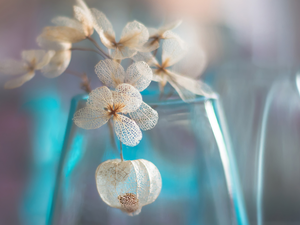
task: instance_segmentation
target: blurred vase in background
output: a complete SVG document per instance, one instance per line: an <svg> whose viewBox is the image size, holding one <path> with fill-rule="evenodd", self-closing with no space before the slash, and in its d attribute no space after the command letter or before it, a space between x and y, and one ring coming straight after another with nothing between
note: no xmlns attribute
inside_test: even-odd
<svg viewBox="0 0 300 225"><path fill-rule="evenodd" d="M128 147L123 145L124 160L147 159L156 165L162 176L162 190L157 200L153 203L142 208L142 212L137 216L131 217L125 214L118 209L110 208L100 198L96 188L95 177L95 171L98 165L104 161L110 159L119 158L119 142L111 138L111 132L107 124L96 130L84 130L77 127L72 120L74 114L77 109L84 107L88 96L84 95L77 96L72 100L68 123L56 181L55 191L47 225L102 224L170 224L178 225L195 224L227 225L232 224L244 225L248 224L242 196L240 191L239 182L234 160L226 134L225 122L222 116L222 111L218 100L208 99L200 97L190 104L185 103L173 94L169 100L158 101L151 90L144 93L144 101L157 110L159 117L158 123L154 129L144 132L142 141L135 147Z"/></svg>

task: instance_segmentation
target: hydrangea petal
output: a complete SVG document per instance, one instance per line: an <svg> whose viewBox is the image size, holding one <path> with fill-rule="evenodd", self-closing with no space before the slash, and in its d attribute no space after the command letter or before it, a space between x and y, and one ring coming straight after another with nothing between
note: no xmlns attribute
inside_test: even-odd
<svg viewBox="0 0 300 225"><path fill-rule="evenodd" d="M84 33L82 22L81 24L78 20L71 18L60 16L59 16L52 19L52 23L53 23L58 26L64 26L73 28L83 33Z"/></svg>
<svg viewBox="0 0 300 225"><path fill-rule="evenodd" d="M134 21L127 23L127 24L123 30L121 36L119 43L123 45L124 46L131 48L136 48L141 47L148 41L149 35L148 29L142 24L136 21Z"/></svg>
<svg viewBox="0 0 300 225"><path fill-rule="evenodd" d="M113 93L114 103L114 105L122 105L122 113L126 114L127 113L133 112L139 108L142 102L142 97L139 91L131 85L129 84L122 84L118 85Z"/></svg>
<svg viewBox="0 0 300 225"><path fill-rule="evenodd" d="M142 130L149 130L153 128L154 128L158 121L158 115L157 111L153 109L148 105L145 103L143 101L141 105L136 111L129 113L130 118L134 120L140 128Z"/></svg>
<svg viewBox="0 0 300 225"><path fill-rule="evenodd" d="M213 90L206 84L199 80L196 80L183 76L170 71L169 72L170 76L171 76L173 81L182 87L195 94L204 96L210 98L216 98L217 96Z"/></svg>
<svg viewBox="0 0 300 225"><path fill-rule="evenodd" d="M196 96L195 93L192 92L181 85L181 83L178 83L176 79L175 79L171 76L167 76L169 77L166 77L168 82L170 83L172 87L176 90L181 99L186 102L189 102L195 99Z"/></svg>
<svg viewBox="0 0 300 225"><path fill-rule="evenodd" d="M162 46L162 64L165 68L173 65L183 58L185 56L186 52L186 47L184 46L183 42L176 38L171 38L169 39L165 39Z"/></svg>
<svg viewBox="0 0 300 225"><path fill-rule="evenodd" d="M84 108L78 110L74 115L73 119L75 124L80 127L86 129L95 129L100 127L106 123L107 123L110 118L110 116L107 111L103 110L99 110L88 107L84 107Z"/></svg>
<svg viewBox="0 0 300 225"><path fill-rule="evenodd" d="M95 67L95 72L102 83L106 86L112 89L115 89L119 84L124 83L125 76L125 72L122 66L117 62L110 59L104 59L106 60L101 60Z"/></svg>
<svg viewBox="0 0 300 225"><path fill-rule="evenodd" d="M32 65L33 65L35 70L41 69L41 68L49 63L50 59L54 56L55 52L56 51L50 51L46 52L45 50L26 50L21 53L23 60Z"/></svg>
<svg viewBox="0 0 300 225"><path fill-rule="evenodd" d="M119 114L113 118L115 131L118 138L122 143L128 146L135 146L139 143L142 138L142 133L140 129L136 123L132 120L125 116Z"/></svg>
<svg viewBox="0 0 300 225"><path fill-rule="evenodd" d="M41 36L46 39L50 41L64 42L75 43L84 40L86 37L86 35L79 30L75 29L71 27L63 26L48 26L50 27L45 27L42 32Z"/></svg>
<svg viewBox="0 0 300 225"><path fill-rule="evenodd" d="M57 51L66 50L71 48L72 44L68 42L64 42L52 41L48 40L47 37L44 37L43 34L39 36L38 36L37 40L36 40L39 46L44 49L49 50L53 50Z"/></svg>
<svg viewBox="0 0 300 225"><path fill-rule="evenodd" d="M121 60L126 58L130 58L134 56L137 52L137 50L136 49L125 46L119 46L121 47L117 47L113 49L112 50L111 56L112 58Z"/></svg>
<svg viewBox="0 0 300 225"><path fill-rule="evenodd" d="M132 57L132 58L135 62L142 61L146 62L149 66L152 66L159 65L159 64L155 57L149 52L139 52Z"/></svg>
<svg viewBox="0 0 300 225"><path fill-rule="evenodd" d="M126 83L130 84L140 91L140 92L147 88L150 84L153 76L152 71L148 64L146 62L140 61L141 62L136 62L130 65L126 71L125 82Z"/></svg>
<svg viewBox="0 0 300 225"><path fill-rule="evenodd" d="M175 21L174 21L170 23L166 24L159 28L158 32L156 32L160 35L164 35L165 32L176 28L182 23L182 20L177 20Z"/></svg>
<svg viewBox="0 0 300 225"><path fill-rule="evenodd" d="M26 64L22 61L12 60L14 59L10 59L0 62L0 73L2 73L8 75L18 75L23 73L23 74L27 72Z"/></svg>
<svg viewBox="0 0 300 225"><path fill-rule="evenodd" d="M32 71L28 73L24 75L23 75L20 77L7 81L4 86L5 89L11 89L16 88L21 86L26 82L30 80L34 77L35 74L34 71Z"/></svg>
<svg viewBox="0 0 300 225"><path fill-rule="evenodd" d="M69 64L71 59L71 51L69 50L63 50L61 51L57 51L50 61L47 65L43 67L41 71L44 76L48 78L54 78L60 75L65 71Z"/></svg>
<svg viewBox="0 0 300 225"><path fill-rule="evenodd" d="M112 93L107 87L103 86L95 89L89 94L89 98L87 102L87 106L91 108L99 110L103 110L109 106L109 105L113 105L113 98Z"/></svg>
<svg viewBox="0 0 300 225"><path fill-rule="evenodd" d="M91 9L91 10L95 19L95 29L97 33L98 33L103 44L108 48L113 48L113 43L115 40L115 33L112 25L107 18L104 13L94 8Z"/></svg>

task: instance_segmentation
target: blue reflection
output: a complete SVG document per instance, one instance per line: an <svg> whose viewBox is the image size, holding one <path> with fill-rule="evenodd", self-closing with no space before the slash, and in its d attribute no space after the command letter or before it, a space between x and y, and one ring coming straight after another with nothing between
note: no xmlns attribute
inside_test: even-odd
<svg viewBox="0 0 300 225"><path fill-rule="evenodd" d="M67 113L61 108L61 100L59 96L53 93L49 93L43 95L39 92L34 94L35 98L28 98L29 100L23 106L23 110L27 111L31 116L33 126L31 134L32 146L32 154L33 162L31 170L32 171L31 178L21 209L22 218L24 224L37 225L44 224L46 216L51 204L54 184L56 174L55 170L62 147L64 134L66 117Z"/></svg>

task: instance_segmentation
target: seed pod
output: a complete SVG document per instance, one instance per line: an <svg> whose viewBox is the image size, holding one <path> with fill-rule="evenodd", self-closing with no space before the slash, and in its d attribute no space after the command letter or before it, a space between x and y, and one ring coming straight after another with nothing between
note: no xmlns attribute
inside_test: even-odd
<svg viewBox="0 0 300 225"><path fill-rule="evenodd" d="M142 207L155 201L161 190L162 182L160 173L154 164L146 160L142 159L130 161L121 161L119 158L114 160L109 160L104 162L99 165L96 171L96 183L99 194L103 201L111 207L118 208L132 216L140 213Z"/></svg>

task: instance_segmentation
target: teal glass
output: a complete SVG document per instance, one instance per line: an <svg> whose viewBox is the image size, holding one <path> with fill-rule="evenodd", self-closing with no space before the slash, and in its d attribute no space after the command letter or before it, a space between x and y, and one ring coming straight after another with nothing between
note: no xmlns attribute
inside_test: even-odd
<svg viewBox="0 0 300 225"><path fill-rule="evenodd" d="M52 204L48 219L47 225L79 225L106 224L104 225L124 224L191 225L195 224L206 225L229 225L233 224L248 225L248 221L241 191L235 162L226 130L226 126L222 112L222 108L218 100L198 97L191 103L185 103L177 96L173 94L166 100L158 100L158 95L150 91L144 91L143 96L144 101L155 109L159 115L159 121L155 128L149 131L143 131L143 138L138 146L132 147L123 146L124 160L146 159L155 164L162 176L162 189L160 195L154 203L143 207L141 212L138 216L130 217L119 210L107 206L101 199L97 191L95 180L95 170L99 164L109 159L119 158L119 142L107 123L97 130L85 130L77 127L72 120L74 113L85 105L88 95L80 95L73 98L71 105L65 137L58 170Z"/></svg>

